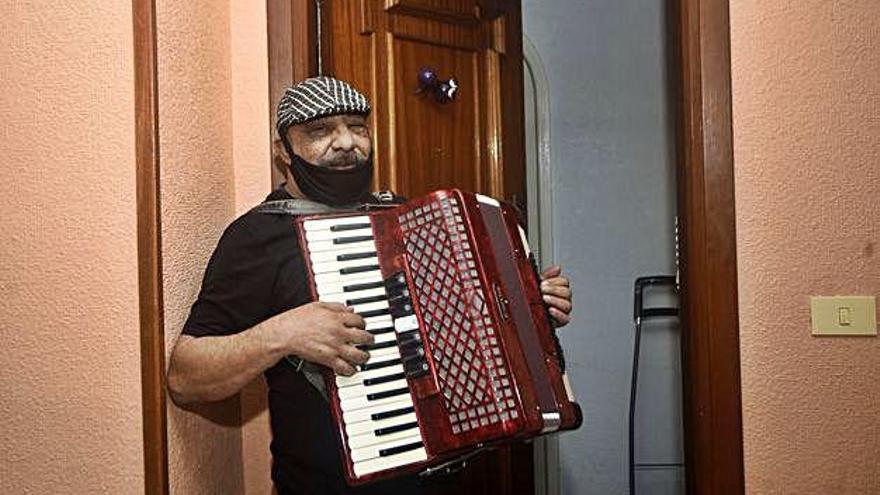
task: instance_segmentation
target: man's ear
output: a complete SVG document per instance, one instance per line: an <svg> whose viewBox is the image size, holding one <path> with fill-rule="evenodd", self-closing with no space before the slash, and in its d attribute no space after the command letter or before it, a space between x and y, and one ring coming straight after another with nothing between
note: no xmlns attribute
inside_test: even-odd
<svg viewBox="0 0 880 495"><path fill-rule="evenodd" d="M290 158L280 139L275 139L273 142L273 164L282 175L286 175L286 172L290 163Z"/></svg>

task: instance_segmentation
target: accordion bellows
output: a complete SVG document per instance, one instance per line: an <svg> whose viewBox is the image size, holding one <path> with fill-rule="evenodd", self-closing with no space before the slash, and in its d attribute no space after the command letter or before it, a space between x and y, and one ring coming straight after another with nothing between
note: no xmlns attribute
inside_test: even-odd
<svg viewBox="0 0 880 495"><path fill-rule="evenodd" d="M296 222L309 269L309 279L315 300L343 302L363 316L376 342L367 348L372 358L351 377L336 376L328 370L325 377L348 483L357 484L405 473L421 471L485 447L560 430L577 428L583 420L565 376L563 356L541 297L538 274L523 231L511 207L484 196L453 190L442 190L393 208L376 211L301 217Z"/></svg>

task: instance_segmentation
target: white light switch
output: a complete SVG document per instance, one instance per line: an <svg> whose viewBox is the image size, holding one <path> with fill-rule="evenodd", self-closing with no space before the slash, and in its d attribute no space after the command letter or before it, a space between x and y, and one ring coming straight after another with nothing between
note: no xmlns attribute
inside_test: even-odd
<svg viewBox="0 0 880 495"><path fill-rule="evenodd" d="M876 305L874 296L861 296L833 297L813 296L811 299L812 335L833 335L837 336L846 335L877 335L876 316Z"/></svg>

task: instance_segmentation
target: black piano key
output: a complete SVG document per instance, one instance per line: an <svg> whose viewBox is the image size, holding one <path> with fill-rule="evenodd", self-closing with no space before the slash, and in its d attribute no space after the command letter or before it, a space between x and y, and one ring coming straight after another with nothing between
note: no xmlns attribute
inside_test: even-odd
<svg viewBox="0 0 880 495"><path fill-rule="evenodd" d="M369 241L374 239L372 235L364 235L362 236L358 236L342 237L333 239L333 245L354 243L358 242Z"/></svg>
<svg viewBox="0 0 880 495"><path fill-rule="evenodd" d="M343 292L351 292L370 289L379 288L384 287L384 283L380 281L380 282L361 283L348 285L342 288Z"/></svg>
<svg viewBox="0 0 880 495"><path fill-rule="evenodd" d="M345 301L345 305L351 306L363 304L367 303L378 302L386 300L388 298L384 295L378 295L376 296L365 297L354 299L350 299Z"/></svg>
<svg viewBox="0 0 880 495"><path fill-rule="evenodd" d="M397 339L401 346L402 347L413 345L421 344L421 335L418 330L418 329L398 334Z"/></svg>
<svg viewBox="0 0 880 495"><path fill-rule="evenodd" d="M391 306L391 313L394 318L399 318L407 316L412 315L414 311L411 300L407 299L399 300L394 302L390 302Z"/></svg>
<svg viewBox="0 0 880 495"><path fill-rule="evenodd" d="M370 418L372 421L376 421L390 418L407 414L414 412L414 407L412 406L403 408L371 414Z"/></svg>
<svg viewBox="0 0 880 495"><path fill-rule="evenodd" d="M429 367L427 362L423 359L413 359L409 360L404 360L404 371L405 375L409 378L413 378L421 376L429 372Z"/></svg>
<svg viewBox="0 0 880 495"><path fill-rule="evenodd" d="M367 371L398 365L403 362L399 359L392 359L394 360L389 360L372 363L368 362L360 366L360 371Z"/></svg>
<svg viewBox="0 0 880 495"><path fill-rule="evenodd" d="M378 335L387 333L395 331L394 327L384 327L380 328L376 328L368 330L366 331L374 335Z"/></svg>
<svg viewBox="0 0 880 495"><path fill-rule="evenodd" d="M410 352L406 355L402 355L401 359L405 370L420 368L423 363L426 363L424 356L424 352L423 348L418 348L409 350Z"/></svg>
<svg viewBox="0 0 880 495"><path fill-rule="evenodd" d="M393 347L397 347L397 342L393 340L390 341L382 342L381 343L365 344L357 346L359 348L363 350L367 351L386 348Z"/></svg>
<svg viewBox="0 0 880 495"><path fill-rule="evenodd" d="M364 386L369 386L376 385L393 381L403 379L405 378L405 374L403 372L395 374L380 377L367 379L363 381Z"/></svg>
<svg viewBox="0 0 880 495"><path fill-rule="evenodd" d="M367 223L347 224L343 224L335 225L331 226L329 230L333 232L338 232L352 230L356 230L368 228L372 227L368 221Z"/></svg>
<svg viewBox="0 0 880 495"><path fill-rule="evenodd" d="M398 425L376 429L374 433L378 436L386 435L415 428L418 428L418 422L416 421L414 422L406 423Z"/></svg>
<svg viewBox="0 0 880 495"><path fill-rule="evenodd" d="M415 442L413 443L407 444L399 446L386 449L381 449L379 452L380 457L384 457L393 455L409 451L414 450L423 446L423 442Z"/></svg>
<svg viewBox="0 0 880 495"><path fill-rule="evenodd" d="M380 270L379 264L372 264L370 265L366 265L356 266L341 268L339 271L340 275L345 275L370 271Z"/></svg>
<svg viewBox="0 0 880 495"><path fill-rule="evenodd" d="M405 274L403 272L399 272L385 280L385 285L390 289L399 289L407 286Z"/></svg>
<svg viewBox="0 0 880 495"><path fill-rule="evenodd" d="M405 299L405 300L410 302L411 303L410 297L410 293L408 289L408 287L404 287L403 290L398 293L396 293L392 298L391 296L390 301L394 302L396 301Z"/></svg>
<svg viewBox="0 0 880 495"><path fill-rule="evenodd" d="M336 257L336 261L348 261L376 257L377 253L374 251L367 252L351 253L341 254Z"/></svg>
<svg viewBox="0 0 880 495"><path fill-rule="evenodd" d="M386 315L390 314L390 308L381 308L383 309L378 309L360 312L361 313L357 313L364 318L372 317L377 316Z"/></svg>
<svg viewBox="0 0 880 495"><path fill-rule="evenodd" d="M410 390L406 387L400 387L402 388L393 389L385 391L372 393L366 395L368 401L378 400L399 395L408 394Z"/></svg>

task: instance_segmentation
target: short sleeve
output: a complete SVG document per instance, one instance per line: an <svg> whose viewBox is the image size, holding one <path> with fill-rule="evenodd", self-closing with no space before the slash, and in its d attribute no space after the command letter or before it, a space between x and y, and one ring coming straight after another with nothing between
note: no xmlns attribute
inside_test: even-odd
<svg viewBox="0 0 880 495"><path fill-rule="evenodd" d="M222 236L206 268L199 295L192 307L183 329L184 334L198 337L228 335L243 331L284 310L302 303L303 293L299 286L306 287L297 280L303 278L302 264L293 227L289 221L278 226L279 218L261 215L266 218L249 219L242 217L229 226Z"/></svg>

